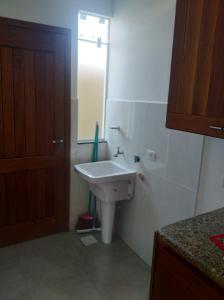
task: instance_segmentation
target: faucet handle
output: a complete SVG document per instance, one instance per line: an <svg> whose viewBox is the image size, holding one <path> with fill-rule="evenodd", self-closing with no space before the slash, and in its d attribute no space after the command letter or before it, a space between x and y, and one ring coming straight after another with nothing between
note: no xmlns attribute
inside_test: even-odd
<svg viewBox="0 0 224 300"><path fill-rule="evenodd" d="M117 151L114 156L115 157L119 157L117 156L122 155L125 153L122 151L120 151L120 147L117 147Z"/></svg>
<svg viewBox="0 0 224 300"><path fill-rule="evenodd" d="M112 130L116 130L120 131L121 127L120 129L120 126L115 126L114 125L110 126L111 131Z"/></svg>

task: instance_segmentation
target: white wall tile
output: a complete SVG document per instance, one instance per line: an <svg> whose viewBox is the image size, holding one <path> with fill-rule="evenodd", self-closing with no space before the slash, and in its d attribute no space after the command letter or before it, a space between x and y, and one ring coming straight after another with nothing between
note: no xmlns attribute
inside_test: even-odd
<svg viewBox="0 0 224 300"><path fill-rule="evenodd" d="M188 218L193 216L195 205L196 193L170 182L169 182L163 178L147 174L145 182L137 181L135 198L131 201L123 202L118 206L117 213L117 229L123 238L147 263L151 265L151 260L152 256L154 231L161 227L179 220Z"/></svg>
<svg viewBox="0 0 224 300"><path fill-rule="evenodd" d="M168 136L168 131L165 127L165 122L167 106L166 104L148 104L145 113L144 125L143 140L144 143L142 161L144 168L150 173L164 177L166 172L167 152ZM148 149L156 152L156 161L151 161L147 159L146 149Z"/></svg>
<svg viewBox="0 0 224 300"><path fill-rule="evenodd" d="M205 137L205 144L204 149L203 162L201 172L200 184L199 189L198 203L197 214L206 212L223 207L224 207L224 140L220 139Z"/></svg>
<svg viewBox="0 0 224 300"><path fill-rule="evenodd" d="M136 192L133 200L121 203L117 205L118 209L116 223L117 223L116 230L130 247L134 249L138 255L142 257L150 265L153 246L153 239L154 231L165 225L194 215L196 202L198 178L199 175L203 138L199 136L187 133L172 131L165 128L166 110L166 104L141 103L129 101L110 101L107 110L107 122L110 124L121 126L121 132L107 129L107 133L110 157L118 162L136 170L138 172L144 174L145 178L144 183L137 178ZM145 154L147 149L151 149L157 153L157 161L153 162L148 160ZM118 145L126 154L117 158L113 157ZM136 164L133 160L135 154L140 155L141 162Z"/></svg>
<svg viewBox="0 0 224 300"><path fill-rule="evenodd" d="M170 180L174 181L191 189L196 191L198 187L198 180L200 171L201 161L201 152L203 145L203 136L193 134L179 131L170 130L169 133L168 154L167 161L167 173L166 177Z"/></svg>

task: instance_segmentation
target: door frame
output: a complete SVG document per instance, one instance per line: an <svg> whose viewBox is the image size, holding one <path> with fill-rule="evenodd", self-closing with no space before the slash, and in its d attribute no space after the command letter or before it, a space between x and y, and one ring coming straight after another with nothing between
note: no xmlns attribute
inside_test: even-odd
<svg viewBox="0 0 224 300"><path fill-rule="evenodd" d="M64 175L65 173L64 179L65 189L64 202L61 208L63 212L63 221L60 223L62 224L60 230L61 232L69 230L69 222L70 200L70 158L71 136L71 29L64 28L60 27L47 25L14 19L2 17L0 17L0 26L4 25L40 31L45 31L63 35L65 38L66 43L65 48L66 57L65 58L65 84L64 107L64 113L65 117L64 126L65 133L64 134Z"/></svg>

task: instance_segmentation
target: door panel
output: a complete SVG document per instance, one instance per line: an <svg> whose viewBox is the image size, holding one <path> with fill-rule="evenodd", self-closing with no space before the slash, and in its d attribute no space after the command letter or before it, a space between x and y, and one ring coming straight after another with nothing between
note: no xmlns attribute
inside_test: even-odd
<svg viewBox="0 0 224 300"><path fill-rule="evenodd" d="M2 78L8 78L7 82L3 81L2 85L3 89L3 95L6 98L2 97L5 123L2 127L4 137L1 144L5 150L1 157L7 158L14 157L23 157L37 155L50 155L54 153L54 148L52 142L54 138L54 57L53 53L41 53L18 49L14 49L2 47L1 50L2 55L1 74ZM63 122L59 126L63 128ZM63 112L63 108L59 112ZM9 68L11 69L9 73Z"/></svg>
<svg viewBox="0 0 224 300"><path fill-rule="evenodd" d="M34 59L34 53L31 51L25 50L24 53L24 90L25 104L26 102L25 109L25 120L26 142L26 156L32 156L36 154L36 101L35 80L35 76L34 72L35 68Z"/></svg>
<svg viewBox="0 0 224 300"><path fill-rule="evenodd" d="M0 245L15 242L65 230L68 223L68 186L69 170L68 166L69 156L69 122L64 123L69 118L70 110L66 95L71 94L65 89L69 87L70 73L70 67L66 63L70 54L67 48L70 38L70 31L47 26L32 24L24 22L8 21L0 18L0 33L4 31L4 35L0 36L0 165ZM61 139L64 143L56 143Z"/></svg>
<svg viewBox="0 0 224 300"><path fill-rule="evenodd" d="M37 98L36 105L36 155L48 155L53 154L54 150L52 142L54 138L54 90L53 83L54 85L54 80L53 76L54 72L53 59L54 61L53 55L49 53L35 53L35 70L36 100ZM63 124L59 125L63 128Z"/></svg>
<svg viewBox="0 0 224 300"><path fill-rule="evenodd" d="M169 128L192 132L222 138L224 137L224 92L223 87L224 49L224 39L223 35L224 25L224 2L220 0L202 0L198 1L188 0L178 0L176 7L176 15L174 39L172 62L171 70L170 87L168 106L166 125Z"/></svg>
<svg viewBox="0 0 224 300"><path fill-rule="evenodd" d="M216 29L216 33L214 45L214 52L213 65L211 81L210 87L210 91L207 108L207 114L216 117L220 119L224 117L223 112L224 114L224 98L223 79L224 57L223 52L224 54L224 38L223 34L224 26L224 2L219 0L219 6L217 22Z"/></svg>
<svg viewBox="0 0 224 300"><path fill-rule="evenodd" d="M210 82L212 77L212 70L214 55L214 45L216 34L217 25L218 19L218 12L220 8L220 0L209 1L211 0L205 0L201 24L201 30L199 46L198 53L198 57L197 72L195 82L195 90L193 102L192 113L195 115L205 116L212 117L216 117L218 116L211 113L210 114L209 103Z"/></svg>
<svg viewBox="0 0 224 300"><path fill-rule="evenodd" d="M63 200L57 198L55 184L56 184L55 175L55 168L49 167L51 168L22 171L12 172L1 174L0 179L0 229L0 247L9 241L16 242L20 241L20 236L24 234L24 239L27 239L27 229L31 237L37 237L42 234L49 233L48 227L44 228L44 224L50 223L52 233L60 231L60 228L58 220L58 201ZM18 235L18 228L23 228L27 226L26 230Z"/></svg>
<svg viewBox="0 0 224 300"><path fill-rule="evenodd" d="M182 1L178 1L176 11L175 40L173 48L174 55L173 57L170 84L169 103L169 112L176 113L183 113L187 114L191 113L192 107L192 102L194 91L194 87L197 65L197 56L201 25L201 18L203 11L203 0L193 1L195 0L186 0Z"/></svg>
<svg viewBox="0 0 224 300"><path fill-rule="evenodd" d="M8 173L0 176L1 191L0 206L2 208L1 213L2 216L0 228L4 227L6 225L13 225L34 220L37 221L49 217L55 217L54 196L54 171L53 167L48 169L33 170Z"/></svg>
<svg viewBox="0 0 224 300"><path fill-rule="evenodd" d="M1 140L1 146L3 150L2 153L2 158L9 158L14 157L15 151L15 142L14 135L15 137L14 129L15 131L14 120L14 106L13 83L13 78L12 49L3 47L0 47L1 59L1 97L2 115L2 124L3 130Z"/></svg>

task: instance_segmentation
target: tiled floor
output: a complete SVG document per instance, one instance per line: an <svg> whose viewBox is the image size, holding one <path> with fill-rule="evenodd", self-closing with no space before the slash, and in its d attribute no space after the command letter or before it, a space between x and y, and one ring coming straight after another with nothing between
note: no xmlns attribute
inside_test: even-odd
<svg viewBox="0 0 224 300"><path fill-rule="evenodd" d="M94 300L144 300L148 299L149 274L149 269L121 240L117 239L109 246L103 245L100 241L98 244L86 247L82 245L78 237L73 233L64 233L0 249L0 300L85 300L89 299Z"/></svg>

